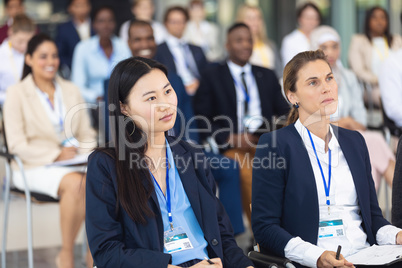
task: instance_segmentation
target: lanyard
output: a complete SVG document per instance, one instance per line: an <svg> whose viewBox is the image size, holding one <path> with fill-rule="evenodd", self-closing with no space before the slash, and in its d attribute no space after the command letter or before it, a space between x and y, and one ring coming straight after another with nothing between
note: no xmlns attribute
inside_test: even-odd
<svg viewBox="0 0 402 268"><path fill-rule="evenodd" d="M308 132L311 143L318 163L323 180L325 190L326 198L326 203L329 207L330 203L329 197L331 182L331 151L328 147L329 159L329 172L328 185L327 185L322 167L319 160L314 143L311 135L310 131L306 128Z"/></svg>
<svg viewBox="0 0 402 268"><path fill-rule="evenodd" d="M387 57L388 58L389 51L389 47L387 39L384 36L383 38L385 43L385 47L384 56L382 54L380 49L373 43L375 50L378 55L380 59L380 61L384 61Z"/></svg>
<svg viewBox="0 0 402 268"><path fill-rule="evenodd" d="M173 231L173 221L171 209L171 203L169 185L169 177L168 154L167 152L168 148L166 148L166 198L159 184L152 173L153 172L150 172L152 177L154 181L158 187L162 194L165 198L167 204L168 216L170 226Z"/></svg>
<svg viewBox="0 0 402 268"><path fill-rule="evenodd" d="M63 119L62 104L59 99L59 101L58 105L59 111L58 115L59 119L60 130L63 130ZM53 112L57 112L55 110L55 107L51 102L49 98L48 94L39 89L38 89L42 95L46 98L48 104ZM55 89L54 98L54 102L56 105L56 91Z"/></svg>
<svg viewBox="0 0 402 268"><path fill-rule="evenodd" d="M248 104L250 102L250 98L249 93L247 93L243 85L241 84L243 83L239 83L234 77L233 80L236 86L241 88L244 95L245 100Z"/></svg>

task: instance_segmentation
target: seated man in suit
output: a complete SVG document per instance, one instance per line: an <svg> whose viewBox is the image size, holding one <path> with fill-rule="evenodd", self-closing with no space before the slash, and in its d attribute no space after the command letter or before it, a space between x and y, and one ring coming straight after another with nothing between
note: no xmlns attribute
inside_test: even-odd
<svg viewBox="0 0 402 268"><path fill-rule="evenodd" d="M5 24L4 25L0 27L0 44L8 37L8 33L9 29L13 23L14 17L19 14L23 14L24 13L24 9L23 0L6 0L4 1L5 7L5 11L7 19Z"/></svg>
<svg viewBox="0 0 402 268"><path fill-rule="evenodd" d="M238 165L232 160L220 155L216 155L212 153L204 152L209 159L212 157L216 160L223 162L225 161L229 164L226 169L211 165L213 175L219 186L219 197L231 221L235 235L243 232L244 228L242 216L239 170ZM198 133L186 132L190 129L196 129L195 124L188 124L189 120L194 117L193 106L190 98L186 92L182 80L176 73L170 72L167 77L176 93L178 100L178 116L173 129L176 136L180 137L184 135L183 139L189 139L196 143L199 142ZM146 58L153 58L157 50L156 42L154 38L152 26L149 22L141 21L136 20L130 23L128 35L129 36L128 43L130 49L134 57L139 56ZM181 117L181 111L185 117L183 121ZM195 137L193 134L197 134Z"/></svg>
<svg viewBox="0 0 402 268"><path fill-rule="evenodd" d="M204 116L205 120L199 120L199 127L204 130L202 139L217 145L221 151L230 158L240 161L241 165L241 180L243 203L243 207L250 221L251 215L250 210L251 198L252 161L255 151L254 145L258 143L258 137L263 133L271 130L268 122L275 116L281 116L288 113L289 107L281 92L281 88L273 71L262 67L254 66L249 63L253 45L251 32L248 26L242 23L238 23L228 28L226 48L229 56L228 60L219 65L208 68L202 75L200 85L194 97L194 109L196 115Z"/></svg>
<svg viewBox="0 0 402 268"><path fill-rule="evenodd" d="M158 61L166 66L169 72L175 72L180 76L184 83L186 90L189 95L194 95L199 85L200 74L207 65L207 61L202 49L202 48L187 43L183 38L184 33L189 17L187 10L179 6L173 6L166 11L164 18L164 23L168 33L166 37L166 41L159 45L154 59Z"/></svg>
<svg viewBox="0 0 402 268"><path fill-rule="evenodd" d="M57 35L55 40L58 48L60 60L60 68L64 77L69 78L70 76L72 61L73 54L75 47L79 41L87 39L95 34L91 26L91 22L89 16L91 9L90 0L68 0L68 11L71 16L70 20L62 24L57 27Z"/></svg>

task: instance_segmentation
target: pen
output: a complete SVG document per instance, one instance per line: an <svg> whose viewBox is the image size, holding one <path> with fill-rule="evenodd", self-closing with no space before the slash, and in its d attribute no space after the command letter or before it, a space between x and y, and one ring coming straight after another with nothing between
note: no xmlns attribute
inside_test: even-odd
<svg viewBox="0 0 402 268"><path fill-rule="evenodd" d="M342 248L341 245L338 245L337 251L336 254L336 260L339 260L341 249Z"/></svg>
<svg viewBox="0 0 402 268"><path fill-rule="evenodd" d="M210 258L205 257L204 258L209 264L213 265L215 263L213 262L209 259Z"/></svg>

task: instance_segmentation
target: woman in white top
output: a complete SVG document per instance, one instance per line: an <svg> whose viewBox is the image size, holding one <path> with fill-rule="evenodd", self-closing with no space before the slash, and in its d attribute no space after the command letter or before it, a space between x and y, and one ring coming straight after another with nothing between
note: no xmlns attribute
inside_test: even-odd
<svg viewBox="0 0 402 268"><path fill-rule="evenodd" d="M59 161L72 159L80 153L87 152L96 146L95 132L91 128L87 110L82 108L83 101L78 88L74 85L56 75L59 65L58 51L54 41L44 34L38 34L31 39L28 44L22 81L9 88L4 106L4 118L6 135L10 152L17 155L23 162L29 190L48 195L59 200L62 238L62 247L56 261L57 267L74 268L74 241L85 217L85 188L86 168L82 166L58 166L53 164ZM15 164L13 181L16 187L20 189L24 188L22 176ZM92 267L92 259L88 250L87 259L87 267Z"/></svg>
<svg viewBox="0 0 402 268"><path fill-rule="evenodd" d="M297 54L300 52L310 50L310 43L309 38L311 31L315 28L321 23L322 19L321 14L318 8L314 3L308 2L299 7L297 11L298 28L289 34L284 37L282 44L281 50L282 62L284 66Z"/></svg>
<svg viewBox="0 0 402 268"><path fill-rule="evenodd" d="M133 0L131 11L135 19L150 22L152 26L156 43L159 44L165 40L166 36L166 30L164 26L159 22L153 20L154 10L155 9L154 4L152 0ZM124 22L120 28L119 36L126 42L128 41L128 34L130 22L132 20L127 20L129 21Z"/></svg>
<svg viewBox="0 0 402 268"><path fill-rule="evenodd" d="M318 26L311 34L311 39L312 49L314 50L319 48L323 50L332 69L336 81L338 85L338 112L331 116L332 121L336 121L339 126L345 128L358 131L363 135L368 147L372 169L372 174L375 184L376 191L378 190L382 175L390 187L392 184L393 176L395 168L395 157L391 150L380 133L366 130L367 120L367 114L363 102L363 98L362 89L354 73L343 67L339 59L341 54L340 41L340 37L334 28L327 26Z"/></svg>
<svg viewBox="0 0 402 268"><path fill-rule="evenodd" d="M216 24L206 20L206 14L203 1L199 0L192 0L189 5L189 13L190 19L187 23L183 38L191 44L198 46L202 48L208 61L212 62L216 62L222 60L224 55L222 35L220 33L220 29Z"/></svg>
<svg viewBox="0 0 402 268"><path fill-rule="evenodd" d="M282 67L280 57L275 45L272 41L268 39L267 35L266 26L263 19L263 15L262 11L258 6L254 6L246 4L240 6L237 13L237 21L245 23L250 29L252 33L253 39L253 52L250 59L250 63L254 65L260 66L274 70L279 77L283 76L282 75Z"/></svg>
<svg viewBox="0 0 402 268"><path fill-rule="evenodd" d="M365 96L366 100L371 102L375 105L380 106L380 93L378 85L378 75L380 71L382 62L390 56L392 52L397 50L402 47L402 38L398 35L392 35L390 32L389 19L387 11L380 6L375 6L367 11L365 21L364 30L364 34L357 34L353 36L350 44L348 57L351 68L360 80L365 83L371 93L370 95Z"/></svg>

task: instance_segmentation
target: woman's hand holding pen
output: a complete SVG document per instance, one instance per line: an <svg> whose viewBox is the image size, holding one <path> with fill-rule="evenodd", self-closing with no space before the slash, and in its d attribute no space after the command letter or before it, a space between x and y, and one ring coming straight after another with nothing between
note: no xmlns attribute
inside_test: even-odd
<svg viewBox="0 0 402 268"><path fill-rule="evenodd" d="M62 147L61 149L61 153L59 155L55 160L55 162L57 161L61 161L70 159L74 158L77 154L77 148L75 147Z"/></svg>
<svg viewBox="0 0 402 268"><path fill-rule="evenodd" d="M346 260L341 253L338 261L336 258L336 252L330 251L324 251L324 252L319 258L317 262L317 267L320 268L324 268L343 267L354 267L354 265Z"/></svg>

